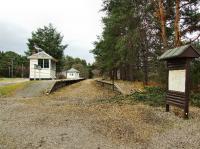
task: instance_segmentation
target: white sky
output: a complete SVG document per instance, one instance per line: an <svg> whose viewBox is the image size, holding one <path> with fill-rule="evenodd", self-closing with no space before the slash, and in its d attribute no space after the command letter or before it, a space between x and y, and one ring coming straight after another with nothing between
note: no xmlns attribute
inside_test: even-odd
<svg viewBox="0 0 200 149"><path fill-rule="evenodd" d="M93 62L94 60L93 55L89 52L93 47L93 42L97 39L97 35L100 35L102 31L102 27L101 18L103 16L102 12L98 12L101 8L102 4L102 0L0 0L0 50L4 50L6 51L10 50L22 54L27 50L26 42L27 44L27 39L31 37L31 32L36 30L37 28L42 27L51 23L56 27L58 31L64 35L64 43L66 43L70 46L65 50L65 55L69 55L75 57L79 57L87 60L87 62Z"/></svg>

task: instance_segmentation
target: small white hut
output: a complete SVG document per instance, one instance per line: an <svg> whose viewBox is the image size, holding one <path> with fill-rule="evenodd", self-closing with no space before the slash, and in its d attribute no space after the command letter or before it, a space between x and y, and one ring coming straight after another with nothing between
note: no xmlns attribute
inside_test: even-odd
<svg viewBox="0 0 200 149"><path fill-rule="evenodd" d="M40 51L42 52L39 52L28 57L29 60L30 58L30 80L41 79L55 79L56 77L56 64L57 60L45 52L44 51Z"/></svg>
<svg viewBox="0 0 200 149"><path fill-rule="evenodd" d="M73 68L72 68L68 70L67 73L67 79L79 79L79 73L81 73L77 70Z"/></svg>

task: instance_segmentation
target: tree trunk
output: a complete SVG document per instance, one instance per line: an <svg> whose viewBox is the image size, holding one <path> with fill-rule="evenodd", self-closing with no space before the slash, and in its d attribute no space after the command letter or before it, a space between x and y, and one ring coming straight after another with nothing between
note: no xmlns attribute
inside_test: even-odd
<svg viewBox="0 0 200 149"><path fill-rule="evenodd" d="M134 74L133 65L131 63L129 66L129 81L133 81L134 79Z"/></svg>
<svg viewBox="0 0 200 149"><path fill-rule="evenodd" d="M145 85L148 85L148 66L149 68L148 64L149 66L148 61L148 48L147 50L148 45L147 47L146 43L147 45L147 41L144 42L146 42L144 45L143 43L142 52L143 66L144 80L143 81Z"/></svg>
<svg viewBox="0 0 200 149"><path fill-rule="evenodd" d="M161 35L164 47L165 50L167 47L167 43L166 28L166 18L163 2L163 0L159 0L159 10L160 16L161 30Z"/></svg>
<svg viewBox="0 0 200 149"><path fill-rule="evenodd" d="M176 0L176 8L175 21L175 25L174 23L175 27L175 47L177 47L181 45L181 41L180 28L180 0Z"/></svg>
<svg viewBox="0 0 200 149"><path fill-rule="evenodd" d="M148 85L148 61L145 57L144 64L144 84L147 85Z"/></svg>

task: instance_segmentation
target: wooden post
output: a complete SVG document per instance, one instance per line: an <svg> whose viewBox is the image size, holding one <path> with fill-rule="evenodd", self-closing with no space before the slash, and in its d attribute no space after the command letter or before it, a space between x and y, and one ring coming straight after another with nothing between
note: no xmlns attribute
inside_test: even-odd
<svg viewBox="0 0 200 149"><path fill-rule="evenodd" d="M169 70L167 70L167 91L168 89L169 83L168 85L169 77ZM166 103L166 112L169 112L170 110L169 104Z"/></svg>
<svg viewBox="0 0 200 149"><path fill-rule="evenodd" d="M169 110L169 104L166 104L166 112L169 112L170 108Z"/></svg>
<svg viewBox="0 0 200 149"><path fill-rule="evenodd" d="M185 91L185 98L184 113L184 118L188 119L186 118L188 118L189 108L189 103L190 89L190 59L187 59L186 62L186 76Z"/></svg>

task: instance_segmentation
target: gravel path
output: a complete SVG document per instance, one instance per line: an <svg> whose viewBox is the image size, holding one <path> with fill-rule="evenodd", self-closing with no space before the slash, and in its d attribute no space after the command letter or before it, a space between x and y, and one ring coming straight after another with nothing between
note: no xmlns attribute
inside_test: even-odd
<svg viewBox="0 0 200 149"><path fill-rule="evenodd" d="M84 149L139 149L137 148L145 149L149 148L151 149L160 148L158 149L173 148L198 149L200 145L200 108L191 108L191 117L188 121L175 116L173 112L169 113L164 112L164 108L156 108L141 104L137 104L133 105L127 104L118 105L118 104L101 103L99 100L115 96L115 94L96 85L95 80L86 80L66 87L56 92L52 95L32 98L8 98L0 99L0 149Z"/></svg>
<svg viewBox="0 0 200 149"><path fill-rule="evenodd" d="M53 148L60 149L64 148L75 149L84 149L96 148L94 149L103 148L103 149L110 148L118 148L118 146L112 143L107 139L103 136L99 134L94 134L87 126L88 122L83 119L85 118L79 117L80 112L74 113L74 109L78 109L84 107L86 102L92 100L98 96L99 98L111 96L115 94L110 93L106 90L100 90L95 86L94 82L90 80L86 80L72 85L60 90L60 91L48 97L28 98L23 99L17 98L12 98L0 99L0 149L17 148L21 149L26 148ZM94 91L97 91L97 95L92 95ZM80 106L74 106L78 104ZM63 93L63 96L60 95Z"/></svg>
<svg viewBox="0 0 200 149"><path fill-rule="evenodd" d="M45 94L47 90L53 86L55 82L54 80L49 80L45 81L32 81L29 83L28 83L26 87L21 90L18 91L15 95L15 97L36 97L41 96Z"/></svg>

